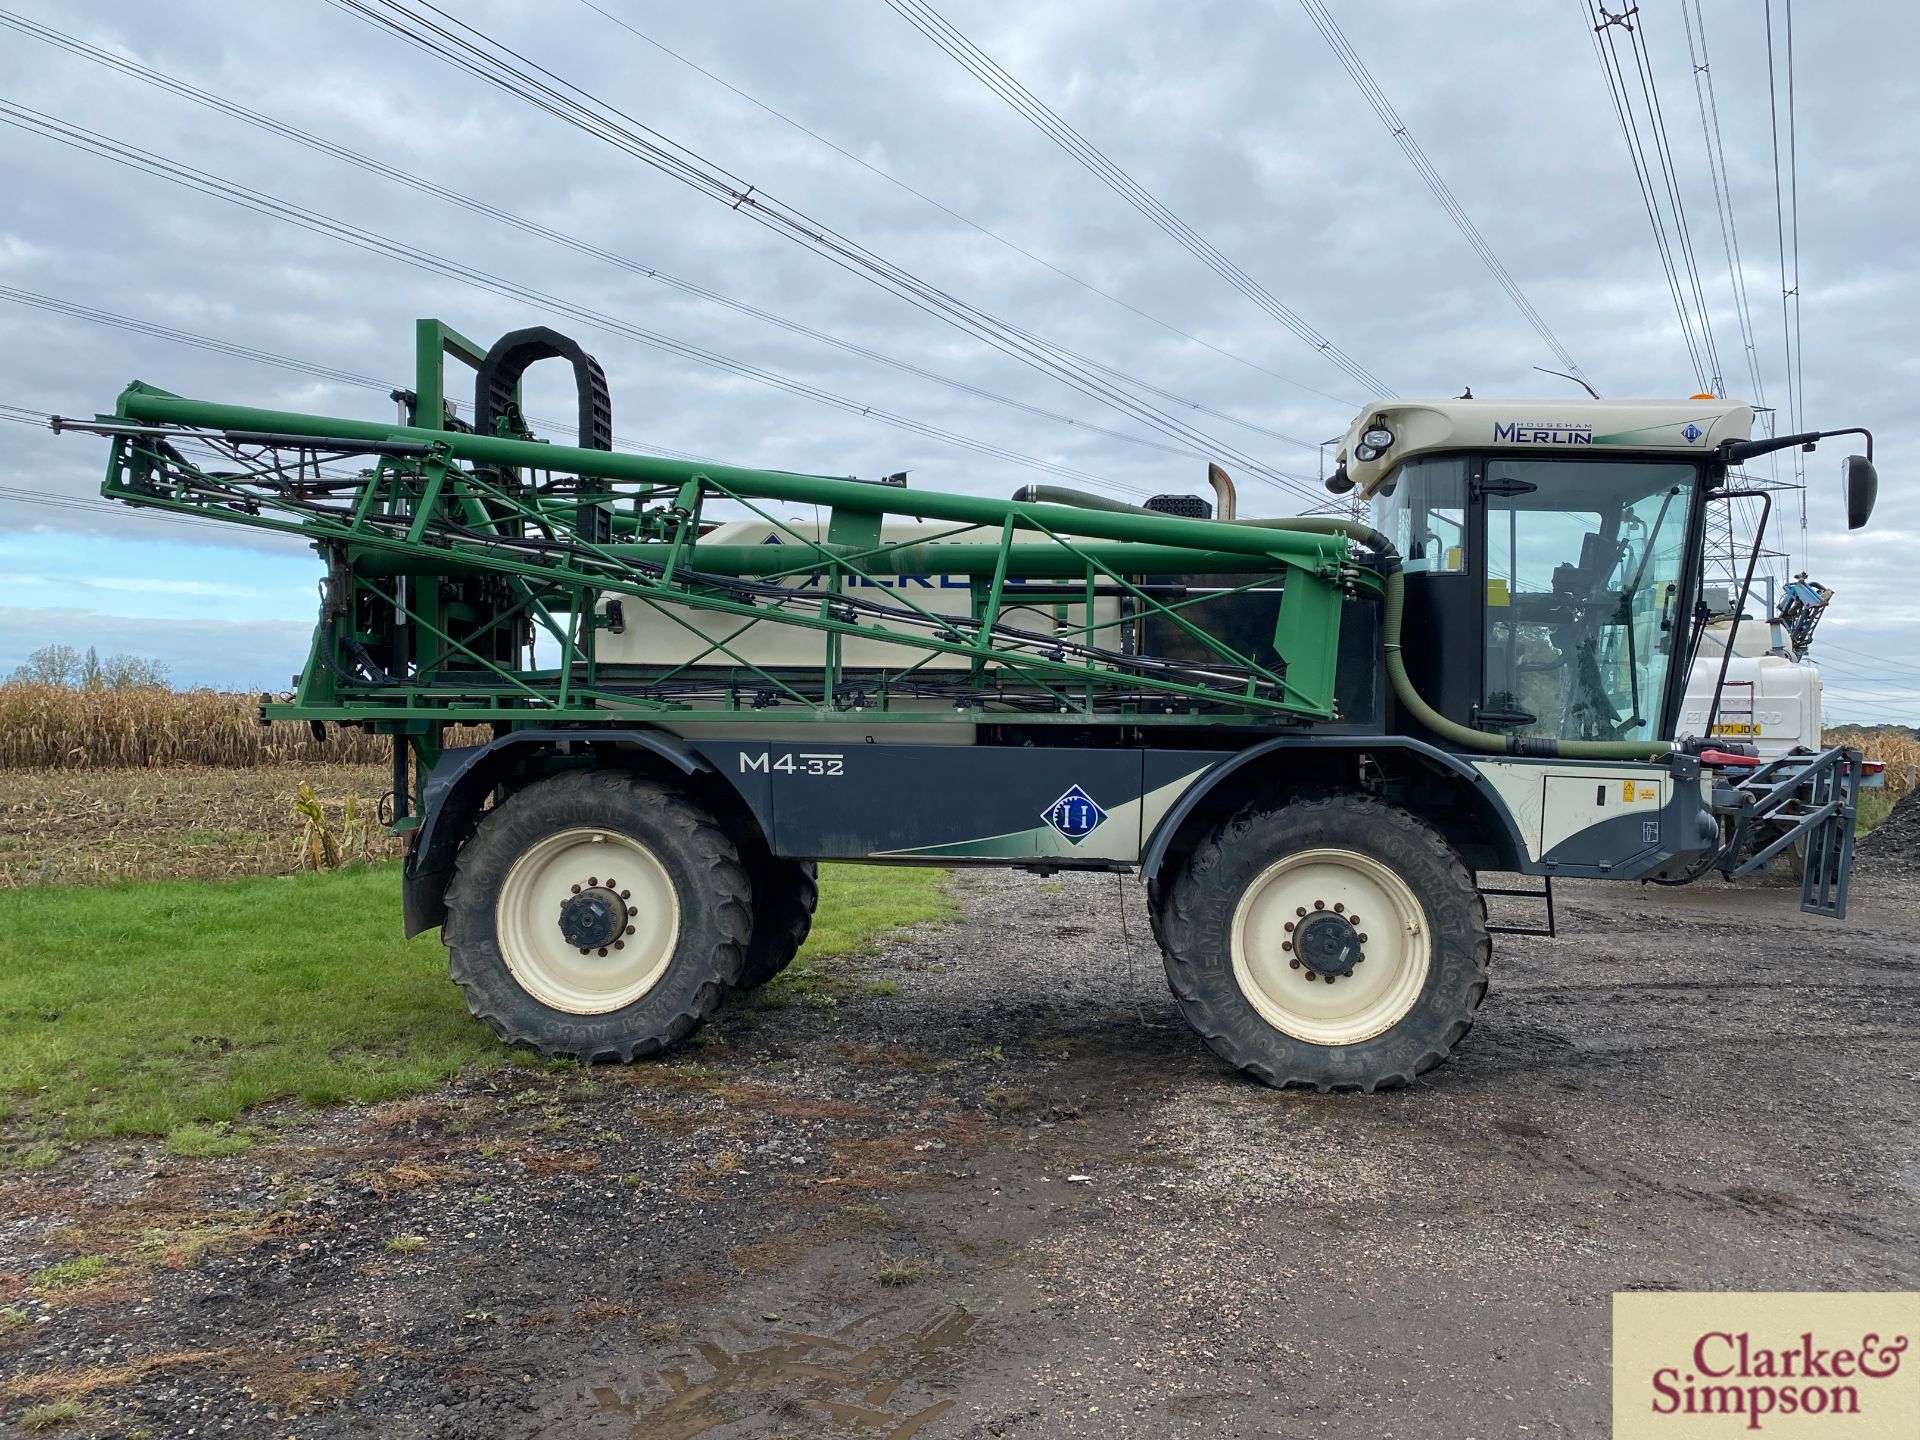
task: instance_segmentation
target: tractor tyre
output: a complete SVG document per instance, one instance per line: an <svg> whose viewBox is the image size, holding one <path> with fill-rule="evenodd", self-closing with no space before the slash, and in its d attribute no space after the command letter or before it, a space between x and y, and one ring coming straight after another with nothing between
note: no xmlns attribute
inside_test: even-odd
<svg viewBox="0 0 1920 1440"><path fill-rule="evenodd" d="M447 893L446 937L452 978L464 990L469 1009L502 1039L548 1056L624 1061L659 1052L693 1034L740 976L752 924L752 882L733 842L712 814L672 787L619 770L573 771L525 786L489 812L460 852Z"/></svg>
<svg viewBox="0 0 1920 1440"><path fill-rule="evenodd" d="M1435 830L1417 817L1370 797L1348 794L1256 802L1221 824L1201 842L1167 884L1161 923L1168 983L1185 1018L1213 1052L1269 1086L1368 1091L1399 1086L1443 1062L1466 1034L1486 993L1491 947L1484 900L1459 856Z"/></svg>
<svg viewBox="0 0 1920 1440"><path fill-rule="evenodd" d="M817 865L774 856L758 836L740 839L740 850L750 877L754 899L753 922L737 987L743 990L757 988L781 973L793 960L809 934L818 898Z"/></svg>
<svg viewBox="0 0 1920 1440"><path fill-rule="evenodd" d="M1157 876L1146 883L1146 906L1150 930L1156 945L1164 955L1166 946L1162 913L1166 902L1166 886Z"/></svg>

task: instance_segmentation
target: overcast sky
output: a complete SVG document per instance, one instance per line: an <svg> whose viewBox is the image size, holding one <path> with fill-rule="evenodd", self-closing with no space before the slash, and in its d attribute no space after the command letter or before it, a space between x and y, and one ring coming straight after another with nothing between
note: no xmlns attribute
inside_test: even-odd
<svg viewBox="0 0 1920 1440"><path fill-rule="evenodd" d="M779 316L1083 423L1063 424L821 344L367 173L13 32L0 29L0 97L594 310L956 434L1102 477L1121 493L1200 489L1205 463L1093 431L1145 431L649 168L324 3L0 4L333 142ZM1352 380L1198 264L878 0L657 5L595 0L657 46L577 0L453 7L532 60L957 296L1178 395L1281 434L1315 441L1343 432L1365 397ZM1294 0L1172 4L942 1L946 18L1313 327L1402 396L1566 396L1579 392L1530 368L1554 358L1459 235ZM768 467L872 475L906 468L916 485L1001 494L1043 475L723 372L240 209L9 126L0 129L0 284L399 384L410 376L411 320L435 314L479 340L542 321L578 336L607 369L622 448L664 447ZM1845 441L1810 456L1805 565L1839 593L1820 634L1830 716L1906 720L1920 713L1914 586L1920 503L1913 486L1920 229L1915 223L1916 11L1888 3L1801 9L1795 60L1806 424L1874 429L1883 495L1871 530L1845 533L1838 480ZM1687 396L1697 385L1580 4L1333 4L1374 78L1552 330L1606 396ZM181 682L283 688L304 656L319 566L296 546L94 506L105 443L0 423L0 672L54 640L158 656ZM134 377L198 398L372 418L392 415L384 395L0 300L0 404L76 414L106 409ZM1767 400L1786 402L1764 38L1758 2L1705 0L1703 14ZM1752 399L1681 19L1675 0L1647 0L1641 16L1730 393ZM1202 426L1282 472L1315 477L1316 452L1188 411ZM953 212L1115 298L1104 298L810 138L711 77L780 112ZM1299 496L1243 478L1243 512L1294 513ZM529 381L532 414L572 413L552 365ZM1801 565L1797 502L1781 536Z"/></svg>

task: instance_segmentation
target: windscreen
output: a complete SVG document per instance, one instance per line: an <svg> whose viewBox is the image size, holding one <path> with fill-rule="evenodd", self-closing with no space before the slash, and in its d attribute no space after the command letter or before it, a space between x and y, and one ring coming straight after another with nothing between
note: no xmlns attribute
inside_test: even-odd
<svg viewBox="0 0 1920 1440"><path fill-rule="evenodd" d="M1674 655L1683 648L1687 619L1680 589L1698 468L1688 464L1489 459L1486 464L1486 659L1483 719L1520 734L1586 740L1655 739Z"/></svg>

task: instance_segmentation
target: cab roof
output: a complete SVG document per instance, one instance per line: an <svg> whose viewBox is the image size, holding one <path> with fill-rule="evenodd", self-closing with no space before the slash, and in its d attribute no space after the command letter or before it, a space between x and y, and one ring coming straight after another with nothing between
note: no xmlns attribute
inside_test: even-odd
<svg viewBox="0 0 1920 1440"><path fill-rule="evenodd" d="M1443 451L1499 449L1550 455L1589 453L1589 446L1657 455L1704 455L1724 442L1750 439L1754 412L1748 404L1718 398L1703 400L1388 400L1363 411L1345 436L1338 458L1362 493L1370 496L1393 468L1413 456ZM1390 432L1392 442L1363 459L1364 436L1378 428Z"/></svg>

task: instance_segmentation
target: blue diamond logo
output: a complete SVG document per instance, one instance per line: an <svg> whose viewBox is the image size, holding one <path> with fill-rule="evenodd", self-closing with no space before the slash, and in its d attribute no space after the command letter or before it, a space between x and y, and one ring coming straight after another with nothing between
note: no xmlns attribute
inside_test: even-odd
<svg viewBox="0 0 1920 1440"><path fill-rule="evenodd" d="M1043 813L1043 821L1076 845L1108 818L1107 813L1076 784L1049 806Z"/></svg>
<svg viewBox="0 0 1920 1440"><path fill-rule="evenodd" d="M1685 439L1690 443L1694 442L1701 438L1704 433L1697 424L1689 423L1682 432Z"/></svg>

